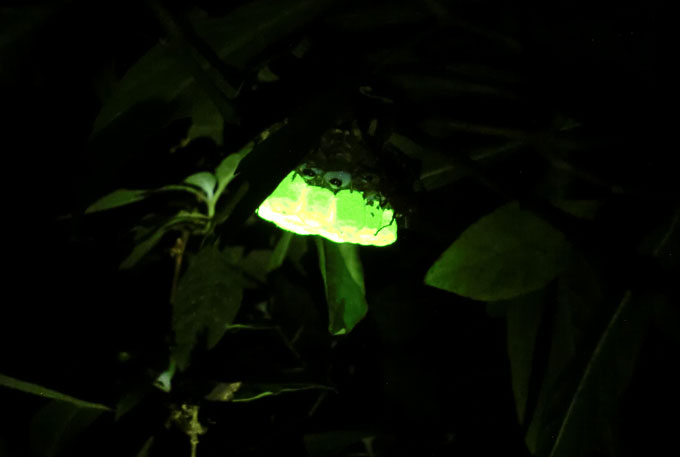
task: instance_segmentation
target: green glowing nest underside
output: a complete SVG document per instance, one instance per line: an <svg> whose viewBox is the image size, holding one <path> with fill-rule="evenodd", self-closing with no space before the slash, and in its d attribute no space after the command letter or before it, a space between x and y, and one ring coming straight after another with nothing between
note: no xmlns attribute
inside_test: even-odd
<svg viewBox="0 0 680 457"><path fill-rule="evenodd" d="M320 235L332 241L377 246L384 246L394 243L397 238L397 225L392 208L381 208L378 202L368 203L361 192L349 190L341 190L336 193L329 189L308 184L293 170L260 206L256 213L262 218L271 222L283 229L302 235Z"/></svg>

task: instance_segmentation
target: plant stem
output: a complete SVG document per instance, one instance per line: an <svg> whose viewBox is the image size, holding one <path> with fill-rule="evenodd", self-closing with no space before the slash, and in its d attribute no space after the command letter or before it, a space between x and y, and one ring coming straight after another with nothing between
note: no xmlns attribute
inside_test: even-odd
<svg viewBox="0 0 680 457"><path fill-rule="evenodd" d="M174 302L177 287L180 274L183 257L184 252L189 239L190 233L188 230L183 230L181 237L176 238L176 242L171 252L172 256L175 257L175 265L173 277L170 294L170 303Z"/></svg>

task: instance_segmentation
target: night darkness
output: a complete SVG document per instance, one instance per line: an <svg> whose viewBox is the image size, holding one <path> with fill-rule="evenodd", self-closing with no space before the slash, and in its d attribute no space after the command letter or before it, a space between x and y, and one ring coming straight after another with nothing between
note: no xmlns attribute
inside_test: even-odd
<svg viewBox="0 0 680 457"><path fill-rule="evenodd" d="M680 311L678 305L680 192L673 150L665 145L658 78L660 1L310 0L77 1L13 2L0 7L0 103L5 190L3 296L0 306L0 456L191 456L190 429L181 407L198 406L198 456L269 456L349 457L507 455L546 457L628 457L666 453L677 430ZM292 235L253 214L282 178L302 163L314 165L314 184L330 170L397 212L398 240L386 247L337 244L318 237ZM118 189L149 190L127 205L85 214L90 204ZM210 204L201 185L180 184L196 172L226 180L226 190ZM351 139L341 153L322 149L321 135L332 130ZM169 393L155 385L171 360L177 366ZM226 176L215 170L245 147L249 150ZM224 386L234 387L225 402L205 399ZM73 403L61 394L112 408L104 411ZM28 386L43 386L56 394L32 395ZM177 183L184 188L150 192Z"/></svg>

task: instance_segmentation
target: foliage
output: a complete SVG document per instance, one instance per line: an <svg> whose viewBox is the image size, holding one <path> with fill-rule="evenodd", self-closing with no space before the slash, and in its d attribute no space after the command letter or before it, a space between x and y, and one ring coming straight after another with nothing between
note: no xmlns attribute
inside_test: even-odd
<svg viewBox="0 0 680 457"><path fill-rule="evenodd" d="M9 112L6 175L14 192L7 197L8 285L0 316L3 357L0 364L0 454L23 456L306 455L317 457L419 455L627 456L653 452L674 429L648 405L679 406L675 373L680 327L677 292L680 203L676 176L652 122L654 34L648 19L658 13L641 0L596 15L590 2L535 9L489 2L411 1L270 0L169 2L154 0L132 4L73 2L0 8L0 53L4 107ZM283 232L253 214L284 176L301 164L329 129L361 143L399 226L399 241L387 247L361 246Z"/></svg>
<svg viewBox="0 0 680 457"><path fill-rule="evenodd" d="M513 298L531 292L544 286L556 277L568 262L569 248L563 235L529 211L522 211L516 202L501 207L470 226L461 235L442 255L428 272L425 278L426 284L444 289L473 299L491 301Z"/></svg>

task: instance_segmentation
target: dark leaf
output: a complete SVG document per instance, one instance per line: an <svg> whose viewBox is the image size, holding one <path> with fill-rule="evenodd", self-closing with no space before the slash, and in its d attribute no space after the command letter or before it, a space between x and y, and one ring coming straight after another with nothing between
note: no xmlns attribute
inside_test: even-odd
<svg viewBox="0 0 680 457"><path fill-rule="evenodd" d="M634 300L631 293L627 291L601 336L586 366L562 420L550 453L550 457L574 457L590 455L593 444L600 440L602 431L616 410L616 404L628 383L632 374L648 321L645 309L646 304Z"/></svg>
<svg viewBox="0 0 680 457"><path fill-rule="evenodd" d="M471 96L480 97L489 96L500 97L514 100L515 96L505 90L493 86L470 82L462 80L428 75L416 74L393 75L389 79L397 88L403 91L412 100L420 102L465 96Z"/></svg>
<svg viewBox="0 0 680 457"><path fill-rule="evenodd" d="M395 3L375 4L367 2L359 4L360 6L349 11L344 11L331 17L325 21L331 26L350 31L364 31L374 29L404 25L415 25L414 23L422 22L428 19L426 12L414 5L408 5Z"/></svg>
<svg viewBox="0 0 680 457"><path fill-rule="evenodd" d="M103 410L79 407L72 403L56 400L49 403L34 415L29 433L32 452L37 457L53 457L61 454L69 443L98 418Z"/></svg>
<svg viewBox="0 0 680 457"><path fill-rule="evenodd" d="M263 283L266 279L269 269L270 260L272 256L272 249L256 249L249 252L245 257L240 264L240 268L250 276L258 280Z"/></svg>
<svg viewBox="0 0 680 457"><path fill-rule="evenodd" d="M308 434L304 436L304 442L309 457L325 457L345 455L347 448L368 439L374 438L375 434L367 431L349 430L340 430L321 433Z"/></svg>
<svg viewBox="0 0 680 457"><path fill-rule="evenodd" d="M206 397L207 400L216 401L249 402L263 398L287 393L314 390L334 391L334 389L323 385L308 383L286 384L251 384L238 382L236 383L219 383Z"/></svg>
<svg viewBox="0 0 680 457"><path fill-rule="evenodd" d="M130 68L119 84L118 93L105 104L95 122L94 133L99 132L119 116L139 103L150 99L173 104L177 108L172 117L176 119L192 117L194 122L188 138L193 138L199 135L210 135L218 144L222 143L222 129L223 119L214 103L202 89L198 89L191 71L177 57L174 51L166 46L158 44ZM243 5L222 18L195 17L191 19L194 30L215 52L219 58L229 65L239 67L271 44L291 33L334 2L330 0L287 0L283 1L261 0ZM205 72L216 70L204 66ZM232 97L236 94L224 94Z"/></svg>
<svg viewBox="0 0 680 457"><path fill-rule="evenodd" d="M154 441L154 437L152 436L146 440L144 444L140 450L137 454L136 457L147 457L149 456L149 452Z"/></svg>
<svg viewBox="0 0 680 457"><path fill-rule="evenodd" d="M2 386L39 396L68 403L80 408L110 411L111 408L102 404L85 401L44 387L39 385L20 380L0 374L0 386Z"/></svg>
<svg viewBox="0 0 680 457"><path fill-rule="evenodd" d="M138 234L135 239L137 243L129 255L123 261L118 268L123 269L129 269L133 267L157 245L166 233L184 224L196 227L201 227L207 222L205 217L202 213L194 212L180 211L167 222L157 228L137 228Z"/></svg>
<svg viewBox="0 0 680 457"><path fill-rule="evenodd" d="M545 297L542 290L504 302L495 302L506 305L507 327L507 347L511 370L512 386L519 423L524 423L530 384L530 379L532 375L532 366L537 335L543 312Z"/></svg>
<svg viewBox="0 0 680 457"><path fill-rule="evenodd" d="M187 270L179 282L173 305L173 328L175 336L175 345L173 349L173 356L180 370L185 369L189 364L191 352L204 333L208 350L217 344L235 317L240 307L243 293L243 280L240 274L217 248L209 246L199 251L191 261Z"/></svg>
<svg viewBox="0 0 680 457"><path fill-rule="evenodd" d="M115 408L115 421L119 420L122 416L126 414L138 405L144 398L151 389L150 384L143 384L132 389L122 394Z"/></svg>
<svg viewBox="0 0 680 457"><path fill-rule="evenodd" d="M601 207L603 202L599 200L586 200L564 199L552 199L551 204L571 215L580 218L590 220L594 220L600 207Z"/></svg>
<svg viewBox="0 0 680 457"><path fill-rule="evenodd" d="M129 255L123 260L119 266L120 269L129 269L135 266L143 257L147 255L162 238L169 229L170 225L165 225L150 233L150 234L146 237L137 243Z"/></svg>
<svg viewBox="0 0 680 457"><path fill-rule="evenodd" d="M292 232L285 231L281 231L281 235L271 255L267 269L268 272L272 271L280 267L283 263L288 253L289 248L293 237L294 236Z"/></svg>
<svg viewBox="0 0 680 457"><path fill-rule="evenodd" d="M429 191L436 189L456 181L470 174L470 170L466 168L455 165L451 159L442 153L425 148L408 138L398 134L392 134L388 139L388 143L395 147L408 156L422 162L419 180L424 190Z"/></svg>

